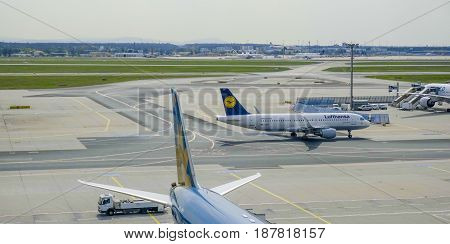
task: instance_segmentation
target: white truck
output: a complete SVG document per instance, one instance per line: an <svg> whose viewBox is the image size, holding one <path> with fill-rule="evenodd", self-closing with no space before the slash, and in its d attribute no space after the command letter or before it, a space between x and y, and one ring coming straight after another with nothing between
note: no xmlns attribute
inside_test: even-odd
<svg viewBox="0 0 450 244"><path fill-rule="evenodd" d="M121 200L117 199L111 194L102 194L99 196L98 207L98 212L104 214L111 216L118 213L126 214L135 213L162 212L166 211L164 205L144 200Z"/></svg>
<svg viewBox="0 0 450 244"><path fill-rule="evenodd" d="M402 102L400 105L401 110L412 110L414 109L412 104L408 102Z"/></svg>

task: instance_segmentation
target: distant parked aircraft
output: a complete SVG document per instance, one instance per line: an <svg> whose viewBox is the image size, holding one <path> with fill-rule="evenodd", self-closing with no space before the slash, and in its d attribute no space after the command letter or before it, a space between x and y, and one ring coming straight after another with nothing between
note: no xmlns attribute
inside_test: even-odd
<svg viewBox="0 0 450 244"><path fill-rule="evenodd" d="M450 84L429 84L424 86L423 93L422 92L418 93L410 93L410 95L415 95L419 97L420 97L419 104L420 104L422 108L431 108L435 106L435 104L441 102L450 103Z"/></svg>

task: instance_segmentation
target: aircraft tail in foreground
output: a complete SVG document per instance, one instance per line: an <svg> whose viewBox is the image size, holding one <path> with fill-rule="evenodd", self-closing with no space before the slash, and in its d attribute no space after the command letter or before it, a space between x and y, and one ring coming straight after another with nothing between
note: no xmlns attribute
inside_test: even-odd
<svg viewBox="0 0 450 244"><path fill-rule="evenodd" d="M173 89L171 89L172 99L174 128L175 136L176 160L178 180L178 185L186 187L199 187L196 179L195 174L193 163L187 139L184 123L182 116L181 107L179 103L179 98L177 92Z"/></svg>

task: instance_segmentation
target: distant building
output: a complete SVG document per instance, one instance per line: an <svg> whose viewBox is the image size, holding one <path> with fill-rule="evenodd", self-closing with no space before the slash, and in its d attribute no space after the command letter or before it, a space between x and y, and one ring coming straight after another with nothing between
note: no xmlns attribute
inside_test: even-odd
<svg viewBox="0 0 450 244"><path fill-rule="evenodd" d="M254 47L249 45L245 45L247 46L241 46L241 50L245 52L253 52L254 51Z"/></svg>
<svg viewBox="0 0 450 244"><path fill-rule="evenodd" d="M200 50L200 53L209 53L210 51L210 49L208 48L200 48L199 52Z"/></svg>
<svg viewBox="0 0 450 244"><path fill-rule="evenodd" d="M217 53L225 53L232 52L233 50L233 48L229 46L219 46L221 47L217 47L216 50Z"/></svg>
<svg viewBox="0 0 450 244"><path fill-rule="evenodd" d="M131 53L125 52L127 53L116 53L115 52L114 57L144 57L144 54L142 53L137 53L133 52Z"/></svg>
<svg viewBox="0 0 450 244"><path fill-rule="evenodd" d="M191 52L187 51L183 52L178 52L174 55L177 56L190 56L191 54Z"/></svg>
<svg viewBox="0 0 450 244"><path fill-rule="evenodd" d="M68 56L68 53L66 52L54 52L50 53L50 56L57 57L64 57Z"/></svg>
<svg viewBox="0 0 450 244"><path fill-rule="evenodd" d="M10 55L12 56L10 57L31 57L32 55L28 53L15 53Z"/></svg>
<svg viewBox="0 0 450 244"><path fill-rule="evenodd" d="M111 53L107 52L90 52L89 55L91 57L111 57Z"/></svg>
<svg viewBox="0 0 450 244"><path fill-rule="evenodd" d="M46 53L42 51L38 50L37 50L33 52L33 56L36 57L46 56Z"/></svg>

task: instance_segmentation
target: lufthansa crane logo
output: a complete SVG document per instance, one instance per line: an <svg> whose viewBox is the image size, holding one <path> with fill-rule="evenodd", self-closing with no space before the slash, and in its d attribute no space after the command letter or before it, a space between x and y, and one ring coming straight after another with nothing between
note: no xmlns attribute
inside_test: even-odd
<svg viewBox="0 0 450 244"><path fill-rule="evenodd" d="M230 108L230 109L235 107L236 103L236 101L235 97L231 96L227 96L229 97L226 97L224 101L225 105L225 107Z"/></svg>

